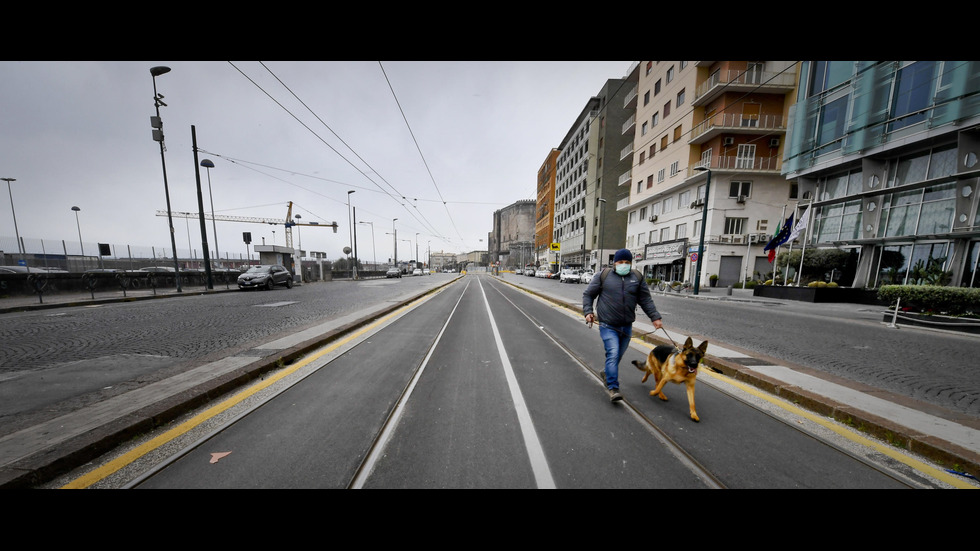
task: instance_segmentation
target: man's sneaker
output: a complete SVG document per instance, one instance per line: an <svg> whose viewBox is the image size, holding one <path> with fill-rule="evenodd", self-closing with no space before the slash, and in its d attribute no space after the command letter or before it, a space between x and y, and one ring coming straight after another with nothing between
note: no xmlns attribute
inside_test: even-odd
<svg viewBox="0 0 980 551"><path fill-rule="evenodd" d="M618 388L614 388L616 389L609 389L610 401L613 402L619 401L623 398Z"/></svg>

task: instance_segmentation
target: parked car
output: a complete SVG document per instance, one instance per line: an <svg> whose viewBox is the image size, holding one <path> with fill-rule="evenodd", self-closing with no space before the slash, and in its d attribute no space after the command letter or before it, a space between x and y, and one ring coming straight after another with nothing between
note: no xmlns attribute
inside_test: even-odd
<svg viewBox="0 0 980 551"><path fill-rule="evenodd" d="M431 273L430 269L423 269L423 275L431 275Z"/></svg>
<svg viewBox="0 0 980 551"><path fill-rule="evenodd" d="M594 276L595 275L593 270L584 270L580 276L580 282L586 284L590 283Z"/></svg>
<svg viewBox="0 0 980 551"><path fill-rule="evenodd" d="M422 270L417 268L418 269L414 269L412 275L415 276L419 276L423 275L423 274Z"/></svg>
<svg viewBox="0 0 980 551"><path fill-rule="evenodd" d="M534 276L536 277L547 278L550 276L550 270L542 268L538 268L535 272Z"/></svg>
<svg viewBox="0 0 980 551"><path fill-rule="evenodd" d="M387 270L386 274L386 278L401 278L401 273L400 269L396 267L392 267Z"/></svg>
<svg viewBox="0 0 980 551"><path fill-rule="evenodd" d="M240 289L259 288L271 290L277 285L281 285L291 289L293 285L293 276L286 268L281 265L260 265L252 267L246 272L239 276L237 282Z"/></svg>
<svg viewBox="0 0 980 551"><path fill-rule="evenodd" d="M560 273L559 280L562 283L579 283L581 279L582 270L572 269L565 269Z"/></svg>
<svg viewBox="0 0 980 551"><path fill-rule="evenodd" d="M526 267L524 271L524 275L527 276L531 276L531 277L535 276L535 271L536 271L534 267Z"/></svg>

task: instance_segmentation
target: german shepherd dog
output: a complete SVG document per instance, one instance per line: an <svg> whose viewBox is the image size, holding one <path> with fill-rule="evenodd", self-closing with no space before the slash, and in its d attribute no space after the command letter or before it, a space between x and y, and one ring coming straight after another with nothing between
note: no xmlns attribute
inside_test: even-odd
<svg viewBox="0 0 980 551"><path fill-rule="evenodd" d="M679 384L684 383L686 387L691 419L699 423L699 418L696 412L694 394L698 366L705 354L708 341L703 342L695 349L692 339L688 337L682 349L678 351L674 346L664 345L655 347L649 354L645 363L631 361L638 369L645 372L641 382L645 383L651 374L655 377L656 388L648 393L652 396L658 396L664 401L669 400L662 391L667 381Z"/></svg>

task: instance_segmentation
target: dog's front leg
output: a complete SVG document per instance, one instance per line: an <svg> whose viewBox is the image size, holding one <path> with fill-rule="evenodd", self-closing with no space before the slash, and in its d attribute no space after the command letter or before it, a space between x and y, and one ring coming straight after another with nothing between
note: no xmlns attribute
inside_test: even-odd
<svg viewBox="0 0 980 551"><path fill-rule="evenodd" d="M696 422L699 422L699 418L696 412L695 405L695 380L691 379L686 382L687 391L687 395L689 403L690 414L690 418Z"/></svg>

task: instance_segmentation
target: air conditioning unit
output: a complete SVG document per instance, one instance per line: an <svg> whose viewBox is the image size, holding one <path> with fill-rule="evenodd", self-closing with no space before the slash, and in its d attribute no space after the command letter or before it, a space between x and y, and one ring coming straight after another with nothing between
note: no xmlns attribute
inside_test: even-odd
<svg viewBox="0 0 980 551"><path fill-rule="evenodd" d="M690 207L691 209L700 208L704 205L704 200L702 199L698 199L691 203Z"/></svg>
<svg viewBox="0 0 980 551"><path fill-rule="evenodd" d="M734 144L734 138L732 137L727 137L723 138L723 145L726 146L730 146Z"/></svg>
<svg viewBox="0 0 980 551"><path fill-rule="evenodd" d="M757 238L759 243L767 243L771 237L767 234L761 233L762 234L758 234Z"/></svg>
<svg viewBox="0 0 980 551"><path fill-rule="evenodd" d="M656 222L658 219L658 215L651 215L648 220L650 221L648 222Z"/></svg>
<svg viewBox="0 0 980 551"><path fill-rule="evenodd" d="M739 195L736 200L737 200L737 203L744 204L746 200L746 196L742 195Z"/></svg>
<svg viewBox="0 0 980 551"><path fill-rule="evenodd" d="M769 146L772 148L777 147L780 145L780 139L778 138L771 138L769 142Z"/></svg>

